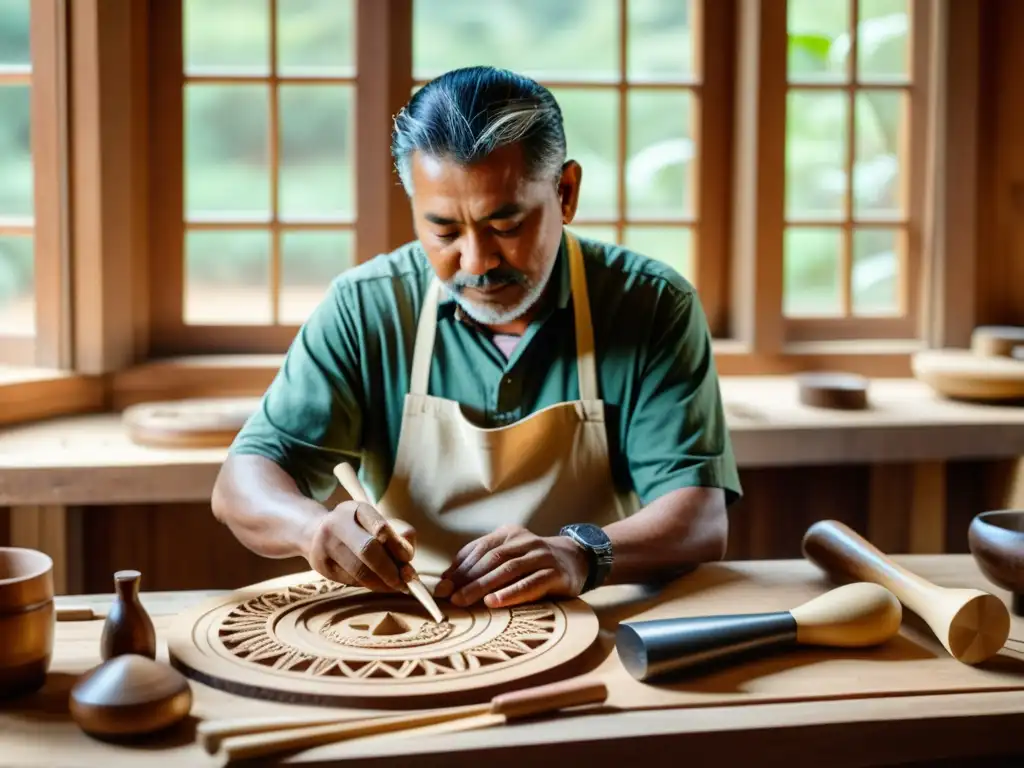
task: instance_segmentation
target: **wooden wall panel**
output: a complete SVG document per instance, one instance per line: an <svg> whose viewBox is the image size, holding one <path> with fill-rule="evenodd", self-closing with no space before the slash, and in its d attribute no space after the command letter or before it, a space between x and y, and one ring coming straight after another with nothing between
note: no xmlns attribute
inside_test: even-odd
<svg viewBox="0 0 1024 768"><path fill-rule="evenodd" d="M730 542L726 557L730 559L751 559L801 557L800 547L803 534L813 522L825 518L837 519L862 532L867 523L868 481L868 468L855 465L746 470L740 472L745 496L730 509Z"/></svg>
<svg viewBox="0 0 1024 768"><path fill-rule="evenodd" d="M1024 324L1024 139L1024 77L1024 47L1019 44L1024 31L1024 4L1018 0L992 0L983 4L982 35L980 138L977 318L980 324Z"/></svg>
<svg viewBox="0 0 1024 768"><path fill-rule="evenodd" d="M138 569L142 574L142 589L147 591L189 589L235 589L257 581L308 569L305 560L276 560L259 557L239 544L229 530L215 519L208 505L159 505L145 506L128 505L115 507L91 509L85 535L86 561L84 579L86 592L110 592L113 574L118 569Z"/></svg>
<svg viewBox="0 0 1024 768"><path fill-rule="evenodd" d="M237 542L229 530L217 521L206 504L82 508L82 579L85 592L111 592L113 572L132 567L143 572L143 590L230 589L309 568L304 559L272 560L254 555ZM821 518L839 519L868 537L872 506L881 506L886 515L905 514L913 494L914 472L877 473L868 466L857 465L745 470L740 473L746 496L730 510L730 537L727 559L801 558L800 544L807 527ZM947 520L944 536L946 552L967 553L967 527L976 513L1010 504L1020 469L1017 462L970 461L949 463L945 471ZM10 522L7 510L0 508L0 546L8 542ZM889 526L896 539L908 536L905 522Z"/></svg>

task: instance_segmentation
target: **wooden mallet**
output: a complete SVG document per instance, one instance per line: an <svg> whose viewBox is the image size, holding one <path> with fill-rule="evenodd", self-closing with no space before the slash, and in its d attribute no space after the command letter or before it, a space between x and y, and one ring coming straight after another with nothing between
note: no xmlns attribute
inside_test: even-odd
<svg viewBox="0 0 1024 768"><path fill-rule="evenodd" d="M902 618L901 604L890 591L877 584L857 583L836 588L789 611L660 619L620 624L616 637L616 648L621 662L632 677L641 681L663 678L697 666L729 659L753 651L765 651L792 646L866 647L883 643L898 633Z"/></svg>
<svg viewBox="0 0 1024 768"><path fill-rule="evenodd" d="M829 574L882 585L891 591L905 607L917 614L929 627L947 651L956 659L967 664L978 664L996 655L1008 640L1010 629L1010 616L1006 605L996 596L977 589L942 587L928 581L898 564L847 526L835 520L823 520L812 525L805 534L802 544L803 554Z"/></svg>

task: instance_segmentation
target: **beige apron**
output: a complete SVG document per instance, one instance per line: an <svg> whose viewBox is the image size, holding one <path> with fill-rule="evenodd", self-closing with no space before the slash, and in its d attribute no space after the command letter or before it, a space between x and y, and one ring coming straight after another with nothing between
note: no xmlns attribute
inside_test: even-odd
<svg viewBox="0 0 1024 768"><path fill-rule="evenodd" d="M411 371L410 390L405 399L403 418L392 477L377 507L383 515L408 521L417 531L417 554L412 563L421 573L440 575L463 545L505 524L521 525L538 535L554 535L567 523L588 522L603 526L629 515L637 508L635 494L617 494L612 481L603 402L599 399L591 317L582 253L577 239L566 233L575 319L577 360L580 400L551 405L513 424L496 428L480 428L467 420L458 402L433 396L427 392L441 282L432 280L419 318ZM473 375L472 371L448 371L447 375Z"/></svg>

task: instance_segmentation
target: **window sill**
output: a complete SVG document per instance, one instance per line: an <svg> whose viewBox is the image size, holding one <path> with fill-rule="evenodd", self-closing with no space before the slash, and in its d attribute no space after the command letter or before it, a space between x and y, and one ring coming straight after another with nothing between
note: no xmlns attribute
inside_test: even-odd
<svg viewBox="0 0 1024 768"><path fill-rule="evenodd" d="M258 396L268 387L283 361L284 354L199 355L156 359L112 375L111 405L116 411L138 402L198 397ZM784 376L808 370L839 370L875 378L907 378L912 376L911 357L925 347L920 342L904 340L805 342L788 344L779 355L756 355L742 342L726 339L712 342L717 365L720 376Z"/></svg>
<svg viewBox="0 0 1024 768"><path fill-rule="evenodd" d="M63 371L13 366L0 366L0 425L23 423L60 416L83 413L103 409L105 400L105 389L102 377L85 376Z"/></svg>
<svg viewBox="0 0 1024 768"><path fill-rule="evenodd" d="M806 407L798 402L795 381L788 377L722 377L723 398L737 461L742 469L769 467L1017 458L1024 443L1024 408L963 404L941 399L924 384L912 379L881 379L870 382L870 410L850 412L830 411ZM92 504L208 502L218 470L226 455L226 449L160 450L137 446L128 439L117 412L67 417L0 430L0 506L20 504L88 505Z"/></svg>

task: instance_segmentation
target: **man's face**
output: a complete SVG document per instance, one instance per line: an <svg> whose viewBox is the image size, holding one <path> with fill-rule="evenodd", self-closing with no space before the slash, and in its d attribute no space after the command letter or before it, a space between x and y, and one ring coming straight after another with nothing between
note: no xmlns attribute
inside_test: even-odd
<svg viewBox="0 0 1024 768"><path fill-rule="evenodd" d="M468 166L416 152L411 160L412 204L416 233L439 279L447 286L466 313L479 322L495 326L510 323L522 317L542 295L557 255L563 224L570 222L575 211L579 179L579 165L568 163L560 179L527 179L521 147L512 145L497 150L480 163Z"/></svg>

